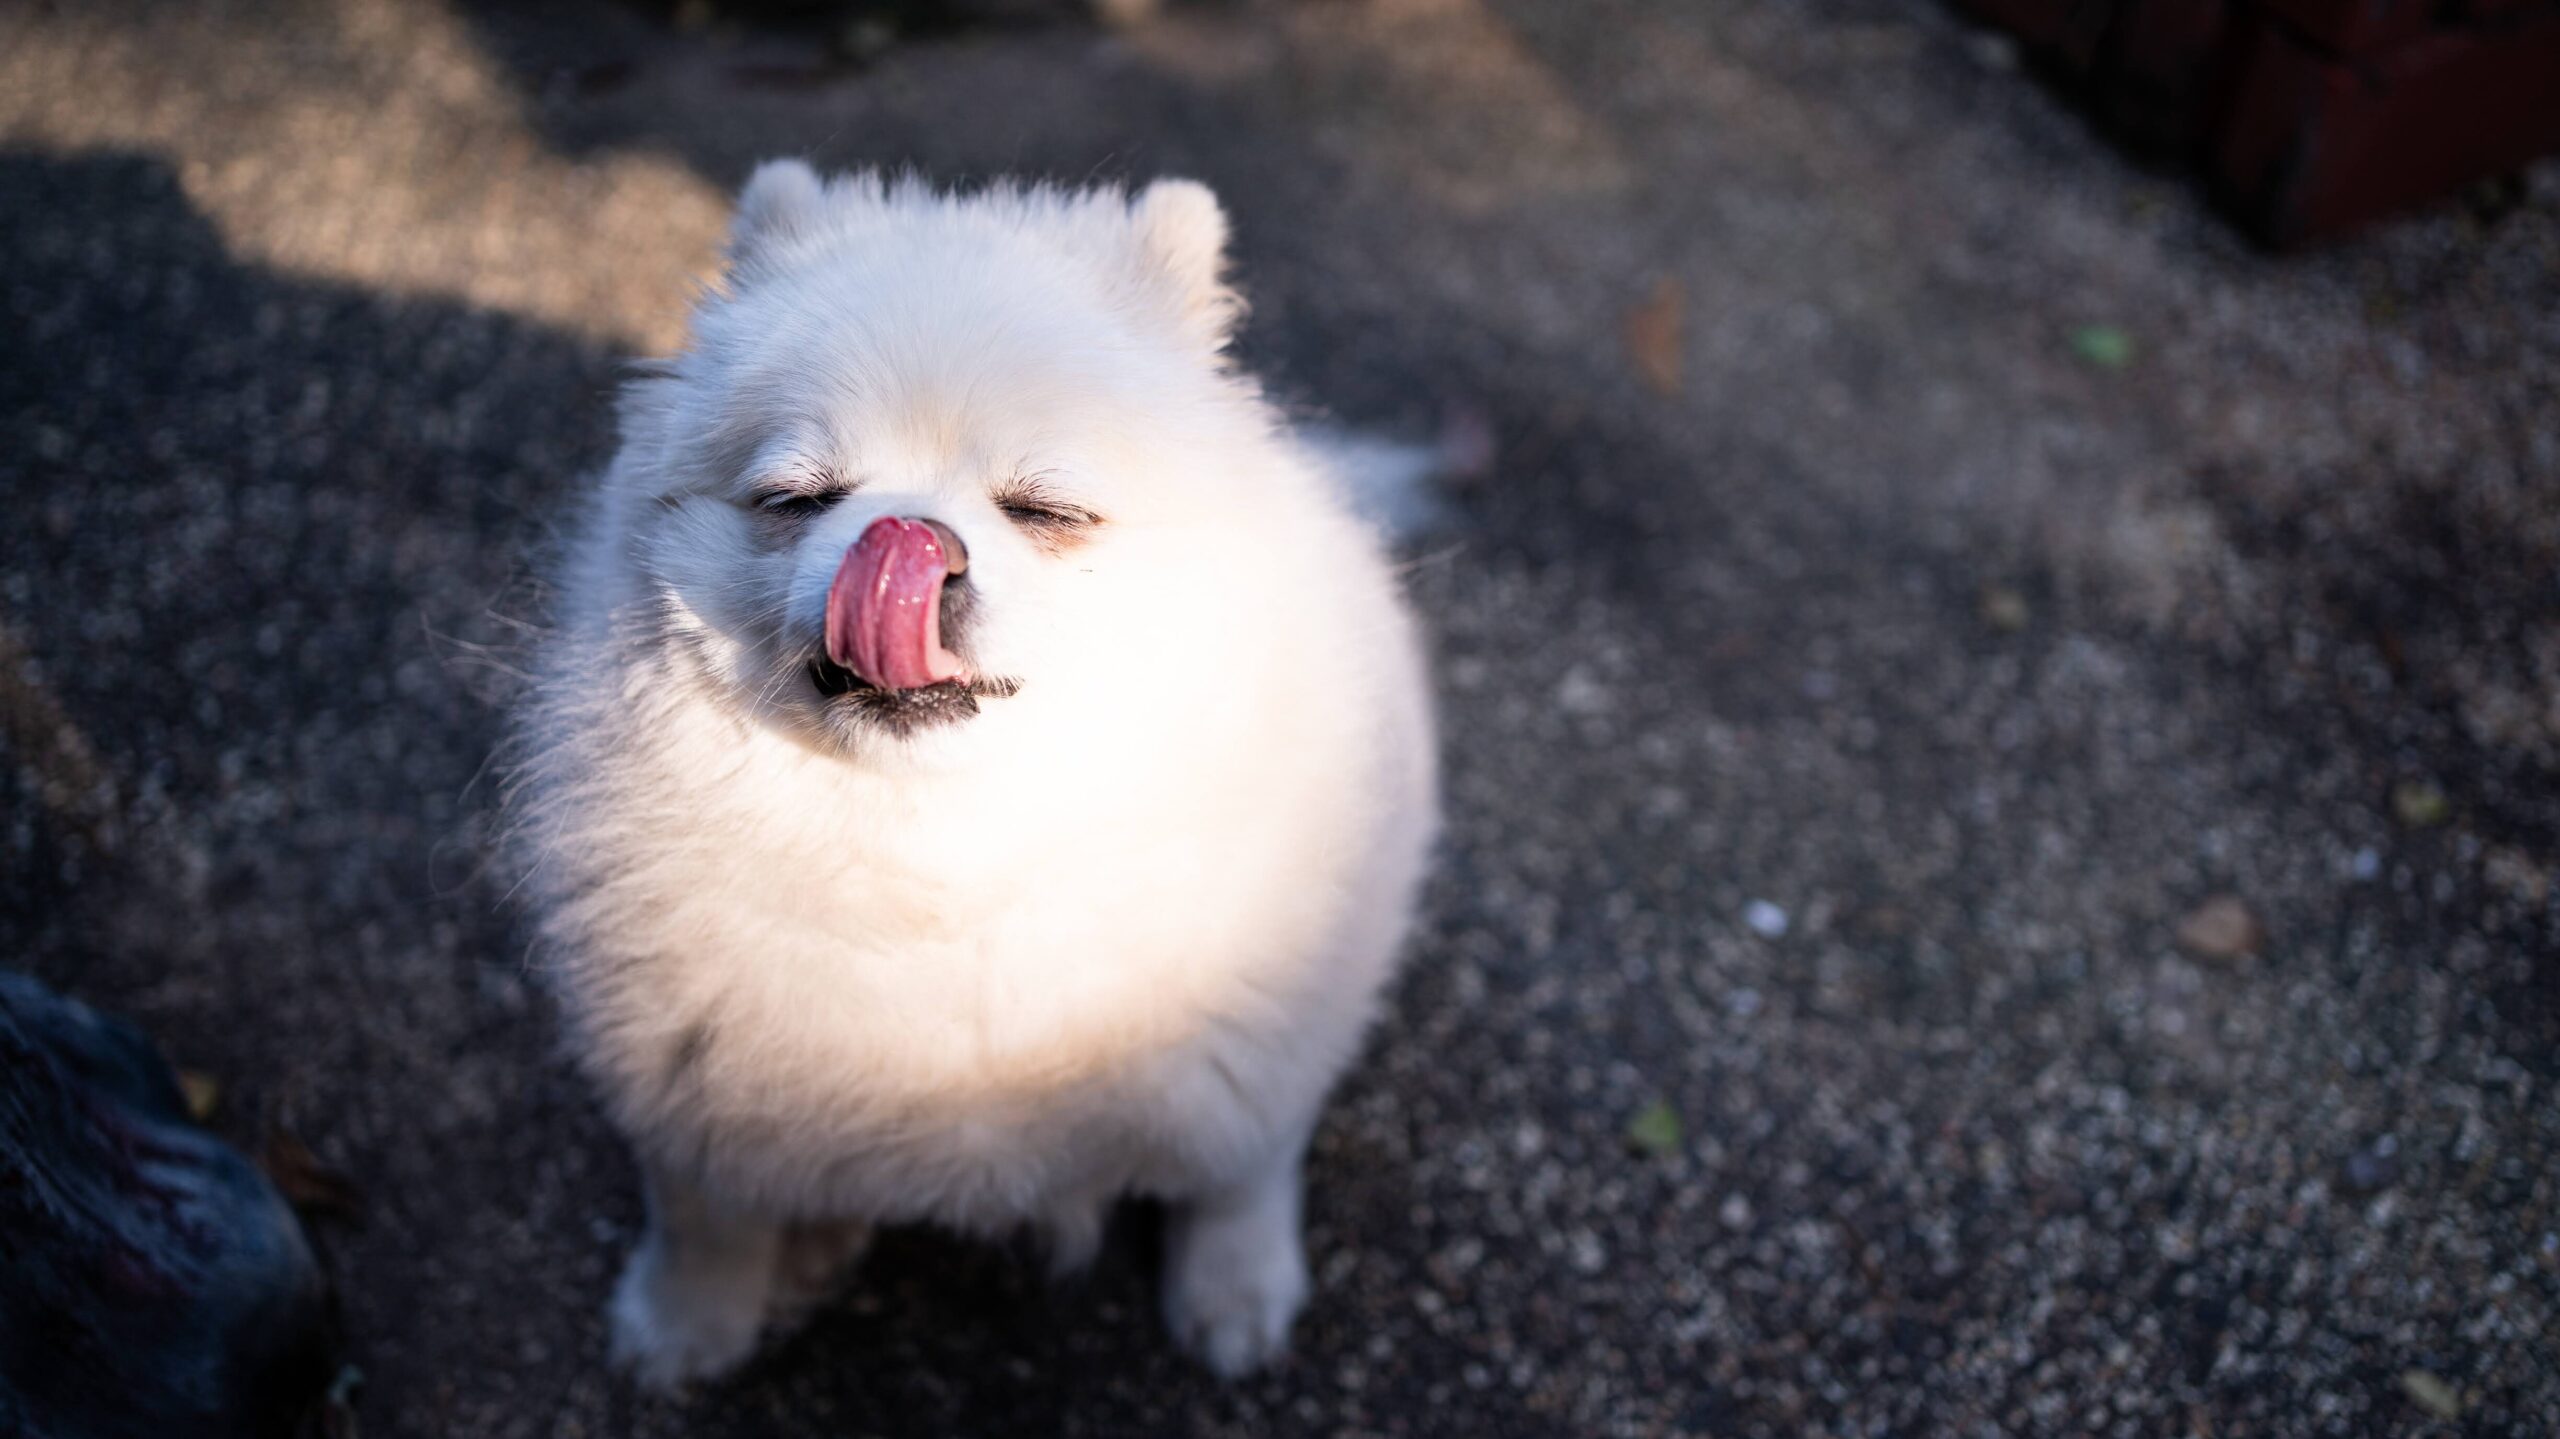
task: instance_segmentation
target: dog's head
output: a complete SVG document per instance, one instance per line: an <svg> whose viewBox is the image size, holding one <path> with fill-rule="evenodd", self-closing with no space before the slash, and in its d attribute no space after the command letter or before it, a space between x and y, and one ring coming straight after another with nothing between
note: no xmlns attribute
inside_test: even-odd
<svg viewBox="0 0 2560 1439"><path fill-rule="evenodd" d="M1257 443L1264 411L1219 360L1238 304L1221 280L1226 223L1210 192L1192 182L1160 182L1140 192L996 189L960 196L864 174L824 181L799 162L772 162L748 182L732 232L727 284L698 309L686 352L630 387L618 475L630 549L670 642L682 645L711 684L759 719L840 748L940 744L1044 693L1117 691L1135 700L1172 681L1209 634L1225 538L1251 531L1251 501L1228 460Z"/></svg>

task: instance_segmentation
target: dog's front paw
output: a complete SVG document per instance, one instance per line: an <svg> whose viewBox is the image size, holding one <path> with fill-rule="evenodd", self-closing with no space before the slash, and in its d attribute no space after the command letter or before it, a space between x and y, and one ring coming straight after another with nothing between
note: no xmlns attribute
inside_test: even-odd
<svg viewBox="0 0 2560 1439"><path fill-rule="evenodd" d="M667 1392L692 1381L715 1378L735 1368L753 1352L764 1323L768 1288L765 1274L680 1271L665 1262L662 1250L650 1243L632 1256L609 1306L611 1357L615 1365L649 1388Z"/></svg>
<svg viewBox="0 0 2560 1439"><path fill-rule="evenodd" d="M1210 1220L1185 1225L1169 1257L1162 1295L1166 1321L1178 1345L1223 1378L1234 1378L1263 1367L1285 1351L1291 1326L1309 1294L1308 1275L1295 1225Z"/></svg>

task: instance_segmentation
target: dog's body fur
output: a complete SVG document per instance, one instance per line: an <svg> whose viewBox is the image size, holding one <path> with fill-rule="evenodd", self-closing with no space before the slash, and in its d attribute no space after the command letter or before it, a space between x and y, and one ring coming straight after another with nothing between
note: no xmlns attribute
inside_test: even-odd
<svg viewBox="0 0 2560 1439"><path fill-rule="evenodd" d="M1139 195L1000 190L960 198L861 177L827 183L789 162L761 170L741 200L730 294L705 300L689 351L626 400L624 441L564 572L560 627L540 677L518 806L546 942L575 1049L648 1171L653 1225L614 1302L617 1353L661 1384L725 1370L814 1287L864 1224L924 1220L987 1236L1033 1227L1065 1264L1089 1255L1115 1196L1153 1194L1170 1204L1165 1302L1178 1339L1225 1373L1273 1356L1306 1289L1297 1236L1297 1160L1326 1090L1352 1056L1400 945L1435 822L1431 728L1418 648L1377 543L1219 354L1235 304L1218 279L1225 225L1205 190L1170 182ZM968 538L973 662L1019 686L952 723L899 731L809 690L801 654L822 574L865 521L927 514ZM1029 469L1101 518L1072 544L1025 542L989 495ZM853 479L819 517L774 530L745 496L777 472Z"/></svg>

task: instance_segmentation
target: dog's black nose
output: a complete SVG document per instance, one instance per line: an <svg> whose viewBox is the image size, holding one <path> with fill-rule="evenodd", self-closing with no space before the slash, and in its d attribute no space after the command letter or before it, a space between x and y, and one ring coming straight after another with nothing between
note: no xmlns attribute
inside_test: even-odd
<svg viewBox="0 0 2560 1439"><path fill-rule="evenodd" d="M943 522L928 518L918 518L915 522L927 528L940 543L947 563L947 574L957 576L965 572L968 562L966 547L958 534Z"/></svg>

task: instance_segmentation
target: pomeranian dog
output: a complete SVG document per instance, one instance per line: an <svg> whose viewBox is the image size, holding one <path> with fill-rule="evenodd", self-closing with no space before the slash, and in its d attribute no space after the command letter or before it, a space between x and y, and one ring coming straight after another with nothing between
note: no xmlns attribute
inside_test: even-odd
<svg viewBox="0 0 2560 1439"><path fill-rule="evenodd" d="M560 585L558 622L524 725L516 817L570 1041L644 1170L650 1223L609 1304L615 1359L657 1386L723 1373L825 1295L875 1224L927 1222L982 1236L1035 1233L1062 1268L1090 1259L1115 1198L1151 1195L1167 1207L1161 1308L1178 1344L1225 1376L1279 1355L1309 1288L1300 1232L1301 1157L1327 1090L1354 1055L1405 936L1437 821L1433 727L1418 640L1381 545L1334 480L1222 357L1241 306L1223 279L1227 221L1204 186L1165 180L1136 193L998 185L968 194L780 161L759 168L739 199L725 282L699 304L686 348L628 385L619 453L587 504Z"/></svg>

